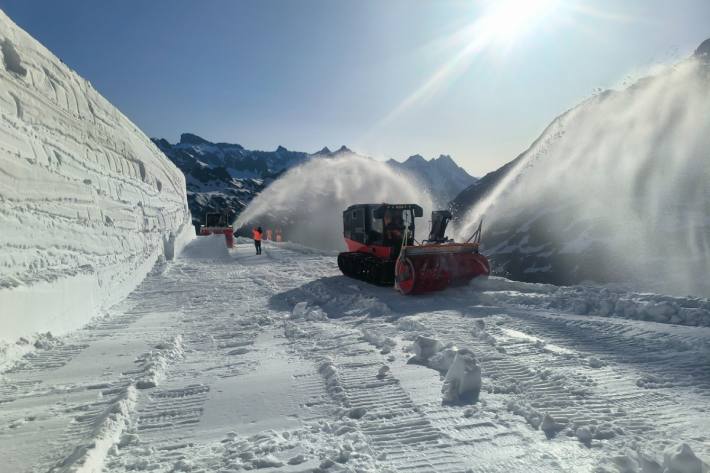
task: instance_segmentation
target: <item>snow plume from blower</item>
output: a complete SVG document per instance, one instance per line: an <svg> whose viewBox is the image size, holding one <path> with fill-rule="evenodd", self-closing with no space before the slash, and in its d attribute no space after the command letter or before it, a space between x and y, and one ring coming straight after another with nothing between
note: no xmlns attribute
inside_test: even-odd
<svg viewBox="0 0 710 473"><path fill-rule="evenodd" d="M556 119L536 142L505 171L464 216L458 230L460 236L469 236L483 215L487 228L484 237L485 251L492 255L498 271L516 279L572 284L587 280L602 282L624 282L641 289L710 296L710 173L710 43L708 39L693 57L655 76L642 79L624 91L608 91L590 99Z"/></svg>
<svg viewBox="0 0 710 473"><path fill-rule="evenodd" d="M285 240L298 242L310 247L329 250L344 250L342 212L350 205L362 203L417 203L424 208L426 217L432 210L431 197L413 182L384 163L351 153L339 153L335 158L317 157L291 170L274 182L253 200L237 219L234 228L250 228L254 226L276 229L281 228ZM429 231L425 219L419 219L417 229L418 237Z"/></svg>

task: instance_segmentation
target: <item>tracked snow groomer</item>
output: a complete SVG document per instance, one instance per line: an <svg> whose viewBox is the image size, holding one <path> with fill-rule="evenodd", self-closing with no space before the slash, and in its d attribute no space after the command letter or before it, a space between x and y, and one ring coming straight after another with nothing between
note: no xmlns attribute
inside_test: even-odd
<svg viewBox="0 0 710 473"><path fill-rule="evenodd" d="M482 225L466 243L456 243L445 236L446 227L452 217L450 212L441 210L432 212L431 229L428 240L419 243L414 240L414 219L423 215L423 209L415 204L382 204L354 204L343 212L344 235L349 251L338 254L338 267L347 276L380 285L394 285L402 294L417 294L445 289L449 286L466 284L475 277L490 274L489 261L479 251Z"/></svg>

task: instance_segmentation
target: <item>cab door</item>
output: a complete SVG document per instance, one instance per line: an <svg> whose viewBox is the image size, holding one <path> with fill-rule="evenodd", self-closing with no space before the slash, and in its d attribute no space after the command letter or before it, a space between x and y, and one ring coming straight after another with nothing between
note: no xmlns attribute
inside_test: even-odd
<svg viewBox="0 0 710 473"><path fill-rule="evenodd" d="M344 214L344 237L351 240L364 244L366 244L365 209L363 206L348 210Z"/></svg>

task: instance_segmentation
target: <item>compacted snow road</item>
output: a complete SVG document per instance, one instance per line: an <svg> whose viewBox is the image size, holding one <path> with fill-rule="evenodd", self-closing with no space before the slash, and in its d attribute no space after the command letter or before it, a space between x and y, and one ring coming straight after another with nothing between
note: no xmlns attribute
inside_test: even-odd
<svg viewBox="0 0 710 473"><path fill-rule="evenodd" d="M257 468L266 471L355 471L546 472L554 471L705 472L710 455L710 328L694 327L608 317L574 315L550 310L529 300L553 297L538 287L534 294L521 294L521 285L498 279L423 297L401 297L389 288L373 287L339 276L334 257L289 244L267 244L260 258L246 242L228 253L220 236L196 239L177 260L157 267L130 297L102 318L66 337L41 336L34 350L0 374L0 472L175 471L231 472ZM482 370L482 390L476 403L442 404L443 362L459 348L473 351ZM414 341L428 340L438 355L412 363Z"/></svg>

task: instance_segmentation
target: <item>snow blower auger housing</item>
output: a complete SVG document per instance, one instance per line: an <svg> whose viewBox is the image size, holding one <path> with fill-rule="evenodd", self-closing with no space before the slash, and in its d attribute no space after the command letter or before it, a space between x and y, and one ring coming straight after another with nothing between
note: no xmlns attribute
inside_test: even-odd
<svg viewBox="0 0 710 473"><path fill-rule="evenodd" d="M445 236L446 227L451 218L451 213L447 211L433 211L429 239L419 244L414 240L415 218L424 216L422 208L415 204L382 204L354 204L343 211L344 238L349 251L338 254L338 266L344 275L378 285L395 286L402 294L416 294L441 290L453 285L465 285L475 277L490 274L490 267L487 258L479 253L481 226L466 243L456 243Z"/></svg>

